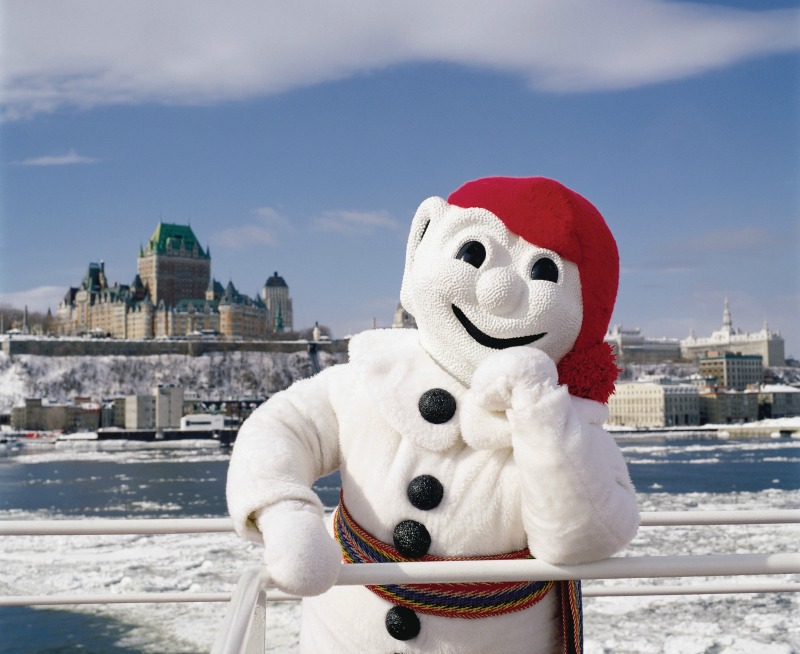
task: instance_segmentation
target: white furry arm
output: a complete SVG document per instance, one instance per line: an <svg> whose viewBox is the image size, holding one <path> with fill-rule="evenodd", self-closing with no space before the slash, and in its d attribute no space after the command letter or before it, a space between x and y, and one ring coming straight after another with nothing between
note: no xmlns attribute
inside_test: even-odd
<svg viewBox="0 0 800 654"><path fill-rule="evenodd" d="M510 439L520 484L522 517L531 552L538 558L553 563L573 564L606 558L624 547L637 532L639 520L634 491L622 454L602 425L607 415L607 407L596 402L570 396L566 387L558 386L556 366L543 352L532 348L511 348L493 355L479 367L473 379L471 394L484 397L483 405L496 413L505 409L510 429Z"/></svg>
<svg viewBox="0 0 800 654"><path fill-rule="evenodd" d="M242 537L258 541L262 538L256 525L256 518L264 519L270 511L305 511L321 517L323 513L321 502L310 486L316 479L335 470L339 466L338 421L329 398L332 385L344 383L348 375L347 364L332 367L313 377L296 383L260 406L241 427L234 446L228 473L227 488L228 507L237 533Z"/></svg>

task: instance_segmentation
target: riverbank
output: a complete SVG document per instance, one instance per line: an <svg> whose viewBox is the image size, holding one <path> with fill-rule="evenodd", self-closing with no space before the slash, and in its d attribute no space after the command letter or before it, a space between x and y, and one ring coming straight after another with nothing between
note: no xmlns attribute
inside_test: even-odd
<svg viewBox="0 0 800 654"><path fill-rule="evenodd" d="M767 419L750 423L732 424L712 424L693 426L659 427L648 428L605 425L606 430L613 435L616 440L668 439L672 440L677 439L709 438L726 439L777 438L800 438L800 416L787 418Z"/></svg>

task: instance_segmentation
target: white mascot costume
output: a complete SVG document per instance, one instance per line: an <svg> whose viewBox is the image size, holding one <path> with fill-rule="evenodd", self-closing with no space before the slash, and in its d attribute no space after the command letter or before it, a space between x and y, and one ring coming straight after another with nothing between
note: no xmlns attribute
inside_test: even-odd
<svg viewBox="0 0 800 654"><path fill-rule="evenodd" d="M617 370L610 348L603 340L616 296L619 264L616 244L599 212L584 198L555 181L543 178L488 178L467 183L447 199L431 198L421 204L411 225L401 292L402 306L415 317L418 329L372 330L351 338L348 364L334 366L279 393L256 410L240 429L231 459L227 490L229 508L240 536L264 542L264 559L275 582L285 591L304 596L300 643L302 653L524 653L581 652L580 582L524 582L371 586L334 586L342 562L422 561L535 557L553 564L572 564L609 558L636 535L639 519L634 492L622 455L603 427ZM338 468L343 482L340 506L327 521L311 484Z"/></svg>

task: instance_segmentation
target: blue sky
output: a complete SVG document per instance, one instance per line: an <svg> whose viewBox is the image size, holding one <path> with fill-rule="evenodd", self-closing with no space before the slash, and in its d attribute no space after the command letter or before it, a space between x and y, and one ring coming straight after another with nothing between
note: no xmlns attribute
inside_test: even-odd
<svg viewBox="0 0 800 654"><path fill-rule="evenodd" d="M139 247L162 221L191 224L199 240L211 248L213 277L253 296L276 269L290 284L297 328L325 323L339 336L390 323L398 300L407 229L417 205L431 195L446 196L466 180L489 175L552 176L586 196L601 210L619 242L622 264L620 291L613 321L657 337L705 336L721 324L723 299L729 297L735 327L757 332L765 320L786 339L787 353L800 357L800 9L797 2L759 1L682 2L651 0L516 0L380 3L152 2L4 0L2 6L0 128L2 191L0 230L0 301L53 311L69 285L78 285L89 263L104 259L110 280L131 283Z"/></svg>

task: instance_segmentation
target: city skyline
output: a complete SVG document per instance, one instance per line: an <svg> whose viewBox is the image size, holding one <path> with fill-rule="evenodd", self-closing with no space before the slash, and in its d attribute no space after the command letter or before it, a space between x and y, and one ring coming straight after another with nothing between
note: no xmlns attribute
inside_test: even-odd
<svg viewBox="0 0 800 654"><path fill-rule="evenodd" d="M6 31L2 53L2 219L0 223L0 302L53 312L70 285L80 280L90 262L105 260L109 280L127 284L135 275L135 253L159 221L191 225L202 245L212 250L215 278L253 296L276 269L292 288L297 328L326 323L337 337L391 323L398 300L407 229L416 206L430 195L446 196L468 179L496 174L553 176L584 195L600 209L620 244L622 281L612 323L641 328L648 336L674 338L707 334L719 327L724 298L729 297L735 327L758 332L765 321L785 338L787 356L800 357L800 275L798 269L798 182L800 178L799 15L796 2L740 0L701 3L625 0L596 9L592 2L489 2L447 11L422 4L374 9L354 2L347 17L321 3L312 16L291 8L244 2L239 12L203 3L139 3L135 12L122 3L66 2L52 5L12 1L2 3Z"/></svg>

